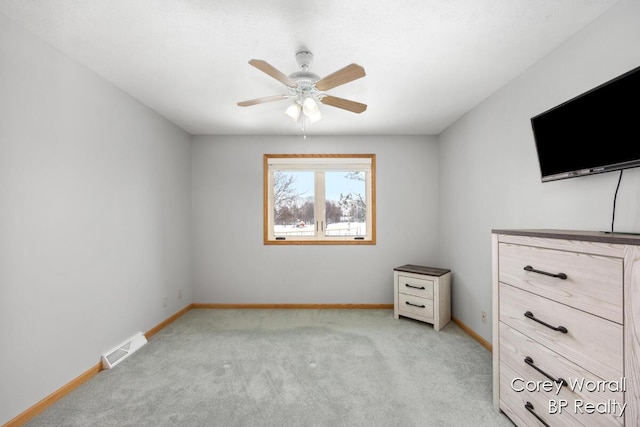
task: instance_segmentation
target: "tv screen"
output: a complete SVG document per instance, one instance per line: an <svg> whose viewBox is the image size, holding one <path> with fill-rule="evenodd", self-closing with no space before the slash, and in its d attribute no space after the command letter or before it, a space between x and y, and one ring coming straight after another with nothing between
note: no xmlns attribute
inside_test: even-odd
<svg viewBox="0 0 640 427"><path fill-rule="evenodd" d="M640 166L640 66L632 70L551 109L531 118L531 123L543 182L613 171Z"/></svg>

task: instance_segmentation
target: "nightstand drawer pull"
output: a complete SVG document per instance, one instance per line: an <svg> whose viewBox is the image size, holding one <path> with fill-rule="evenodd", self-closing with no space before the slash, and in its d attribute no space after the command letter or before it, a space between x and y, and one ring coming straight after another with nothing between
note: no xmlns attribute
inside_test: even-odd
<svg viewBox="0 0 640 427"><path fill-rule="evenodd" d="M563 333L568 333L568 330L563 326L559 326L555 327L545 322L535 318L532 312L528 311L524 312L524 316L541 324L553 330Z"/></svg>
<svg viewBox="0 0 640 427"><path fill-rule="evenodd" d="M560 378L556 379L551 376L541 369L534 364L534 360L530 357L529 356L525 357L524 362L546 377L552 381L556 383L560 383L564 385L564 386L568 386L568 384L564 379Z"/></svg>
<svg viewBox="0 0 640 427"><path fill-rule="evenodd" d="M406 304L412 306L420 308L424 308L427 306L423 305L414 304L408 301L406 301Z"/></svg>
<svg viewBox="0 0 640 427"><path fill-rule="evenodd" d="M538 415L534 412L534 407L528 400L525 405L524 404L526 410L528 411L541 422L544 426L549 427L550 427L548 423L547 423Z"/></svg>
<svg viewBox="0 0 640 427"><path fill-rule="evenodd" d="M532 266L528 265L524 267L524 270L540 274L565 280L567 279L567 275L564 273L558 273L556 274L547 272L540 270L534 269Z"/></svg>
<svg viewBox="0 0 640 427"><path fill-rule="evenodd" d="M405 285L406 287L416 289L423 290L427 289L423 286L415 286L405 283Z"/></svg>

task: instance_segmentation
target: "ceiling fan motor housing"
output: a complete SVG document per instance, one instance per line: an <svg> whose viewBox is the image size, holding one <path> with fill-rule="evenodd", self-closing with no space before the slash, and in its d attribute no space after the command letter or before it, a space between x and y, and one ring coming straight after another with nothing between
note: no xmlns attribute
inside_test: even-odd
<svg viewBox="0 0 640 427"><path fill-rule="evenodd" d="M295 81L299 86L313 86L316 82L320 80L320 77L317 75L308 71L310 67L313 60L313 55L310 51L303 50L296 52L296 60L302 71L297 71L288 76Z"/></svg>
<svg viewBox="0 0 640 427"><path fill-rule="evenodd" d="M297 71L288 76L297 83L297 88L290 88L290 91L298 103L301 105L305 98L310 97L316 100L319 100L320 92L315 87L315 83L320 80L319 76L308 71L313 60L313 54L310 52L305 50L301 50L296 53L296 60L302 71Z"/></svg>
<svg viewBox="0 0 640 427"><path fill-rule="evenodd" d="M312 85L319 81L320 77L313 73L305 71L299 71L292 73L289 77L295 81L299 86L307 84Z"/></svg>
<svg viewBox="0 0 640 427"><path fill-rule="evenodd" d="M311 64L313 61L313 54L310 52L306 50L301 50L296 53L296 60L301 69L304 71L310 68Z"/></svg>

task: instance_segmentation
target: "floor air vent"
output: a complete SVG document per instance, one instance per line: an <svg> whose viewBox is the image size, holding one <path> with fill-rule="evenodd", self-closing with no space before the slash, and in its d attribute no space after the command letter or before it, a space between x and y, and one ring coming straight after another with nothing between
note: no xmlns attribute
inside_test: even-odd
<svg viewBox="0 0 640 427"><path fill-rule="evenodd" d="M134 336L102 355L102 363L103 369L110 369L125 359L134 352L147 343L147 339L141 331L134 335Z"/></svg>

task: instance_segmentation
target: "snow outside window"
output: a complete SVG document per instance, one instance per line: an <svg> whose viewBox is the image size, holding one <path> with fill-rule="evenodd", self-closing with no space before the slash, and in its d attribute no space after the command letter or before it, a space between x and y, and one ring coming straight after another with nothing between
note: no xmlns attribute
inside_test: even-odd
<svg viewBox="0 0 640 427"><path fill-rule="evenodd" d="M264 244L375 244L375 154L264 154Z"/></svg>

